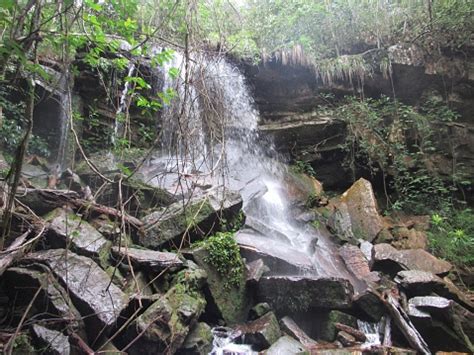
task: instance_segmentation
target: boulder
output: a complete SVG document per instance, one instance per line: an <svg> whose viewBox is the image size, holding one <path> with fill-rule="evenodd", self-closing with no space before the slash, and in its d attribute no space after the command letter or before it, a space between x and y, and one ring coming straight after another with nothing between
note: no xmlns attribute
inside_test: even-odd
<svg viewBox="0 0 474 355"><path fill-rule="evenodd" d="M250 304L246 290L245 283L245 273L242 273L242 278L240 284L230 284L226 278L209 262L209 253L203 246L192 250L192 256L197 265L205 271L207 275L207 283L209 292L206 293L208 304L208 311L216 317L222 319L228 324L234 324L242 322L246 319L249 309Z"/></svg>
<svg viewBox="0 0 474 355"><path fill-rule="evenodd" d="M261 317L262 316L271 311L271 308L269 304L265 302L263 302L257 304L250 309L249 314L249 320L254 320Z"/></svg>
<svg viewBox="0 0 474 355"><path fill-rule="evenodd" d="M351 218L347 204L343 203L340 203L329 218L327 222L327 226L337 239L340 244L345 243L350 243L354 244L357 243L357 239L352 230L352 223Z"/></svg>
<svg viewBox="0 0 474 355"><path fill-rule="evenodd" d="M11 300L15 300L16 304L26 306L32 301L37 289L41 287L41 290L34 300L32 311L33 314L42 314L45 320L52 319L51 324L55 326L58 330L68 329L83 336L85 327L81 315L74 306L65 289L50 275L50 271L45 266L39 265L28 267L13 267L6 270L3 276L5 281L6 290Z"/></svg>
<svg viewBox="0 0 474 355"><path fill-rule="evenodd" d="M449 262L439 259L422 249L398 250L388 244L384 243L375 245L375 260L374 269L386 271L391 274L395 271L397 272L403 270L416 270L430 272L439 275L445 275L452 269L452 265Z"/></svg>
<svg viewBox="0 0 474 355"><path fill-rule="evenodd" d="M408 305L408 313L415 323L418 329L426 340L431 350L436 351L440 350L449 351L467 351L474 352L474 346L471 341L474 337L474 314L455 303L455 302L442 297L434 296L419 296L410 299Z"/></svg>
<svg viewBox="0 0 474 355"><path fill-rule="evenodd" d="M349 271L350 271L360 280L362 280L368 283L376 283L380 282L380 276L375 272L371 272L366 258L361 250L357 246L346 244L339 249L340 254Z"/></svg>
<svg viewBox="0 0 474 355"><path fill-rule="evenodd" d="M102 263L106 263L108 258L109 251L111 247L111 243L86 221L82 219L74 213L61 208L58 208L44 218L49 221L48 243L54 248L64 248L70 246L73 251L79 254L91 257Z"/></svg>
<svg viewBox="0 0 474 355"><path fill-rule="evenodd" d="M338 331L337 324L343 324L354 328L357 327L357 319L353 316L343 312L336 310L332 310L324 315L321 319L319 323L318 335L318 339L326 341L333 342L336 338Z"/></svg>
<svg viewBox="0 0 474 355"><path fill-rule="evenodd" d="M26 255L23 262L29 262L42 263L49 267L54 275L70 295L74 304L84 318L88 332L94 338L100 332L107 333L116 323L121 311L127 306L128 300L125 294L115 285L110 281L110 277L92 260L86 257L78 255L70 251L62 249L51 249L53 250L42 251Z"/></svg>
<svg viewBox="0 0 474 355"><path fill-rule="evenodd" d="M386 308L383 303L381 296L371 289L367 289L354 297L353 302L356 310L357 310L363 314L364 318L367 318L374 322L379 322L382 317L386 312Z"/></svg>
<svg viewBox="0 0 474 355"><path fill-rule="evenodd" d="M298 276L269 276L260 278L257 292L259 301L269 303L275 310L283 312L307 311L312 308L324 308L329 309L336 308L340 309L349 308L351 305L353 293L353 288L349 281L345 279L327 277L313 278Z"/></svg>
<svg viewBox="0 0 474 355"><path fill-rule="evenodd" d="M294 355L299 354L299 355L308 353L305 348L301 343L294 339L288 336L283 336L276 341L269 349L264 352L265 355Z"/></svg>
<svg viewBox="0 0 474 355"><path fill-rule="evenodd" d="M193 198L187 201L183 201L177 202L165 208L152 213L143 218L144 224L144 233L138 237L137 243L151 249L157 249L165 245L173 244L177 246L181 245L184 237L191 242L211 233L219 227L223 220L232 220L237 216L242 206L242 199L238 193L227 191L222 197L215 191L207 194L206 196Z"/></svg>
<svg viewBox="0 0 474 355"><path fill-rule="evenodd" d="M288 316L284 316L280 322L282 331L300 342L304 347L309 348L316 346L317 342L309 337L296 323L295 321Z"/></svg>
<svg viewBox="0 0 474 355"><path fill-rule="evenodd" d="M244 229L236 233L235 238L240 247L242 256L249 261L260 259L268 266L272 273L283 274L298 273L302 270L310 270L314 269L313 265L307 254L292 247L285 243L274 240L269 241L269 238L255 232L249 229Z"/></svg>
<svg viewBox="0 0 474 355"><path fill-rule="evenodd" d="M252 345L253 349L260 351L268 348L280 338L281 333L277 318L273 312L270 312L251 322L241 325L236 328L237 331L241 332L241 336L245 343Z"/></svg>
<svg viewBox="0 0 474 355"><path fill-rule="evenodd" d="M344 331L339 331L337 335L336 340L341 343L344 347L350 347L355 345L358 343L355 337L352 335Z"/></svg>
<svg viewBox="0 0 474 355"><path fill-rule="evenodd" d="M185 266L177 254L169 252L164 252L128 247L113 247L112 250L113 254L120 258L126 259L129 258L133 265L139 269L155 272L160 272L166 269L173 271L179 270Z"/></svg>
<svg viewBox="0 0 474 355"><path fill-rule="evenodd" d="M399 272L395 278L395 281L403 287L409 296L424 296L431 295L433 292L441 296L455 301L470 311L474 313L474 303L461 291L446 278L443 279L429 272L421 271L412 270Z"/></svg>
<svg viewBox="0 0 474 355"><path fill-rule="evenodd" d="M183 344L179 350L178 350L177 354L194 354L205 355L209 354L212 348L213 335L210 326L203 322L200 322L194 325L186 337Z"/></svg>
<svg viewBox="0 0 474 355"><path fill-rule="evenodd" d="M270 271L270 270L264 263L262 259L258 259L246 264L246 268L247 272L246 277L246 282L249 284L256 285L262 276L264 274Z"/></svg>
<svg viewBox="0 0 474 355"><path fill-rule="evenodd" d="M346 211L350 218L350 229L353 235L357 239L363 239L372 242L383 227L383 222L378 212L376 199L370 182L362 178L357 181L341 196L337 210L341 210Z"/></svg>
<svg viewBox="0 0 474 355"><path fill-rule="evenodd" d="M68 337L64 335L60 332L55 330L52 330L37 324L33 324L31 328L31 332L38 348L41 349L42 353L46 353L52 355L69 355L71 352L71 348L69 342Z"/></svg>
<svg viewBox="0 0 474 355"><path fill-rule="evenodd" d="M384 228L378 235L376 239L376 243L387 243L400 250L407 249L427 249L428 240L427 236L425 232L414 228L409 228L405 226L395 226L390 228Z"/></svg>
<svg viewBox="0 0 474 355"><path fill-rule="evenodd" d="M150 306L134 321L129 326L118 340L119 344L122 348L133 342L133 344L127 349L127 353L131 355L140 354L158 354L165 353L174 354L183 344L190 330L196 323L200 315L203 313L206 303L201 293L186 281L183 283L176 283L166 294L161 296Z"/></svg>

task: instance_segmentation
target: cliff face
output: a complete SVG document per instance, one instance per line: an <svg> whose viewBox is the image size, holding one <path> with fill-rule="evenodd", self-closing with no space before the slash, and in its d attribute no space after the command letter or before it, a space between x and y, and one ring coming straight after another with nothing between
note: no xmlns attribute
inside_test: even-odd
<svg viewBox="0 0 474 355"><path fill-rule="evenodd" d="M474 77L474 61L468 52L465 57L443 56L432 57L425 54L415 46L394 45L386 50L371 50L362 55L372 68L372 73L365 76L363 84L341 80L325 83L318 79L313 70L306 67L294 65L283 65L275 59L260 65L242 65L253 90L256 103L262 116L261 129L274 135L277 146L282 151L290 154L292 159L308 162L317 170L319 178L325 182L327 186L341 186L349 183L347 173L342 166L343 154L341 147L346 135L345 123L338 117L330 115L322 109L328 103L324 96L331 93L337 99L347 95L352 95L378 98L382 95L390 97L394 96L403 103L417 107L428 98L437 98L459 113L460 117L454 122L439 124L433 122L431 129L435 132L439 154L433 158L433 165L442 176L452 174L450 160L465 167L471 181L474 176ZM389 58L393 74L388 76L383 74L381 70L383 58Z"/></svg>

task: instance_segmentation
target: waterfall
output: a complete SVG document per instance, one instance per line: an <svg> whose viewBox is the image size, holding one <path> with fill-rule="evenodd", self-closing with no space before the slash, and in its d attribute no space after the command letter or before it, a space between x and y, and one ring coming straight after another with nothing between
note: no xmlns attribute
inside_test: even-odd
<svg viewBox="0 0 474 355"><path fill-rule="evenodd" d="M123 117L122 117L127 106L127 98L130 87L130 81L125 80L124 86L121 94L118 107L116 113L115 117L114 132L111 138L113 146L116 143L116 139L123 133ZM130 61L128 67L127 75L125 78L132 76L136 68L135 62Z"/></svg>
<svg viewBox="0 0 474 355"><path fill-rule="evenodd" d="M310 226L298 223L292 216L289 193L286 186L287 168L270 140L262 136L258 129L259 116L244 79L238 68L222 58L195 54L186 66L183 54L175 53L174 58L163 67L164 81L163 90L173 88L177 94L177 98L167 105L162 113L161 138L163 145L161 155L154 157L144 173L156 184L187 196L200 192L194 188L202 185L223 186L240 192L243 198L247 226L269 240L271 247L280 248L285 254L294 250L306 253L313 261L313 270L301 270L302 274L309 276L329 276L350 278L337 253L337 246ZM168 73L171 68L179 68L179 76L174 78ZM277 235L279 243L273 243Z"/></svg>
<svg viewBox="0 0 474 355"><path fill-rule="evenodd" d="M59 120L59 134L57 155L55 161L55 167L58 173L63 171L66 163L68 143L68 135L70 120L70 116L72 112L71 92L71 88L69 70L66 69L61 75L58 85L58 100L60 104L59 115L58 122Z"/></svg>

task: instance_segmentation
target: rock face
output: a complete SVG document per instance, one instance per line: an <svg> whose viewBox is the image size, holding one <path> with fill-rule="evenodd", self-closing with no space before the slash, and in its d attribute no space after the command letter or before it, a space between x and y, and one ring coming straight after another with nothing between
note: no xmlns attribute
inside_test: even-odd
<svg viewBox="0 0 474 355"><path fill-rule="evenodd" d="M74 303L85 319L86 325L88 330L88 334L94 334L94 339L98 332L110 330L115 324L122 310L127 306L128 302L126 295L116 286L110 282L109 276L94 262L90 259L62 249L49 250L34 253L26 256L26 262L36 262L44 264L49 267L54 275L70 294Z"/></svg>
<svg viewBox="0 0 474 355"><path fill-rule="evenodd" d="M258 287L257 294L260 301L269 303L276 311L286 312L305 311L314 308L335 308L342 309L351 307L353 291L352 286L348 280L335 278L309 278L294 276L270 276L261 278Z"/></svg>
<svg viewBox="0 0 474 355"><path fill-rule="evenodd" d="M375 245L375 261L374 268L381 270L384 270L384 264L389 266L392 270L397 268L398 266L399 270L416 270L430 272L439 275L445 275L452 269L452 265L448 262L439 259L422 249L397 250L389 244L383 244L385 243Z"/></svg>
<svg viewBox="0 0 474 355"><path fill-rule="evenodd" d="M173 243L178 246L180 245L183 237L194 240L210 233L218 226L220 219L231 219L237 216L242 206L242 198L236 193L232 192L228 192L223 196L218 196L217 193L210 193L204 197L199 197L186 201L177 202L165 208L144 217L144 234L139 237L138 243L141 245L151 249L156 249L162 246Z"/></svg>

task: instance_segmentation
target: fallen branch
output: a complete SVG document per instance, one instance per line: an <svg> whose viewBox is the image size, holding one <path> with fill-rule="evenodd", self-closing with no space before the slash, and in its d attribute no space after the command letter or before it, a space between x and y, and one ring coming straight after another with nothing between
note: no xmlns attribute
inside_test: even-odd
<svg viewBox="0 0 474 355"><path fill-rule="evenodd" d="M15 261L21 258L24 254L24 248L21 247L31 232L31 229L28 229L27 231L15 239L13 243L4 251L1 252L0 257L0 277L6 269Z"/></svg>
<svg viewBox="0 0 474 355"><path fill-rule="evenodd" d="M389 291L384 293L383 298L384 303L388 309L394 321L407 340L411 346L419 352L423 354L432 354L428 346L422 337L412 323L407 314L398 301L392 293Z"/></svg>
<svg viewBox="0 0 474 355"><path fill-rule="evenodd" d="M28 200L35 200L40 201L51 209L68 205L77 211L86 215L97 214L104 214L115 218L122 219L127 223L139 230L144 224L138 219L114 208L103 205L87 200L81 198L77 192L66 190L38 189L26 188L19 190L20 195L16 197L22 202L29 205Z"/></svg>

